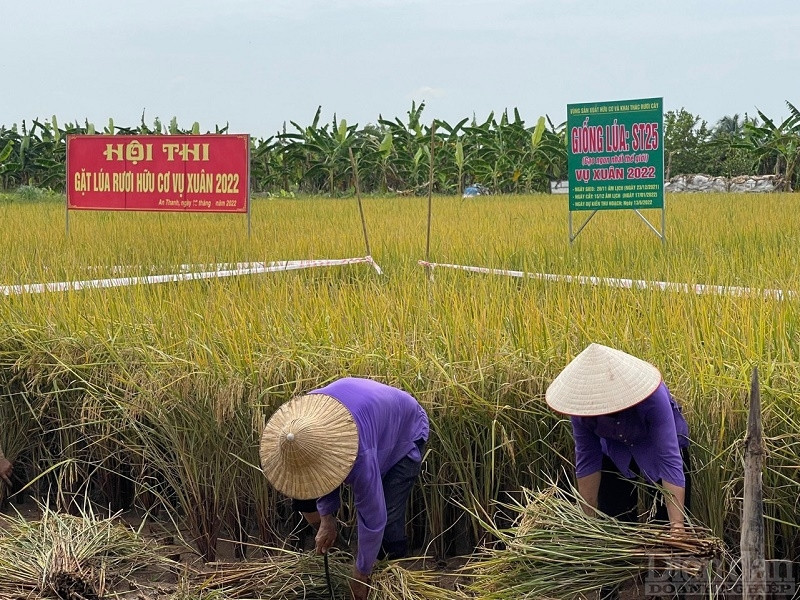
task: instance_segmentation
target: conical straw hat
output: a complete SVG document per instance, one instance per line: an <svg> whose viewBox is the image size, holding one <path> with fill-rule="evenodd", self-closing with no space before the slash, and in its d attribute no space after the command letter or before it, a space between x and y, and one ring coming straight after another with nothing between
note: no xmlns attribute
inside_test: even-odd
<svg viewBox="0 0 800 600"><path fill-rule="evenodd" d="M658 369L651 364L621 351L596 343L592 343L570 362L553 381L546 391L546 402L552 409L565 414L577 416L593 416L610 414L636 405L654 392L661 382L661 375Z"/></svg>
<svg viewBox="0 0 800 600"><path fill-rule="evenodd" d="M352 415L344 405L333 397L322 394L307 394L293 399L279 407L269 420L261 436L260 455L262 468L270 483L280 492L292 498L301 500L318 498L336 489L351 471L358 451L358 430Z"/></svg>

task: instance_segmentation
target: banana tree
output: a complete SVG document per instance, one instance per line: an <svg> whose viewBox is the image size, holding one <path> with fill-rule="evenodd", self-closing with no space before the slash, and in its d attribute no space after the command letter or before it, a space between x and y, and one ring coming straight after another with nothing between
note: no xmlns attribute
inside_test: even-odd
<svg viewBox="0 0 800 600"><path fill-rule="evenodd" d="M383 193L388 191L390 178L395 179L393 163L396 157L395 152L394 139L391 132L384 128L375 131L367 130L363 131L359 164L359 174L362 190L376 189Z"/></svg>
<svg viewBox="0 0 800 600"><path fill-rule="evenodd" d="M567 171L566 129L564 123L557 128L548 118L541 116L531 135L530 145L531 153L529 175L531 188L537 191L546 191L550 179L562 179Z"/></svg>
<svg viewBox="0 0 800 600"><path fill-rule="evenodd" d="M5 130L3 127L0 131L0 144L3 144L0 154L0 189L8 189L10 183L13 179L14 170L11 164L12 155L15 145L19 143L19 137L15 131Z"/></svg>
<svg viewBox="0 0 800 600"><path fill-rule="evenodd" d="M743 143L734 145L752 151L759 161L775 158L775 175L783 176L784 191L791 191L800 154L800 112L793 104L786 102L792 114L778 125L759 110L758 114L763 124L758 124L750 122L745 123L745 138Z"/></svg>
<svg viewBox="0 0 800 600"><path fill-rule="evenodd" d="M308 150L316 157L317 162L308 173L312 178L317 171L325 174L328 184L328 191L331 196L335 195L337 179L340 184L348 180L351 172L348 149L353 146L356 138L356 125L348 126L346 119L341 119L338 123L334 114L331 131L326 128L316 131L311 140L307 145Z"/></svg>
<svg viewBox="0 0 800 600"><path fill-rule="evenodd" d="M408 122L404 123L396 117L394 121L379 119L379 124L387 129L392 135L392 144L394 149L395 163L394 175L396 175L398 188L407 191L421 189L427 180L428 170L423 168L423 159L430 156L430 128L422 125L421 116L426 103L422 102L418 106L413 101L411 108L407 113Z"/></svg>
<svg viewBox="0 0 800 600"><path fill-rule="evenodd" d="M526 148L529 135L516 108L514 122L509 120L507 111L503 112L498 123L492 112L488 119L481 125L468 128L469 133L473 135L476 142L475 157L473 164L476 180L480 183L488 184L496 192L509 192L518 191L520 179L525 168Z"/></svg>
<svg viewBox="0 0 800 600"><path fill-rule="evenodd" d="M456 178L456 189L459 195L463 195L464 179L464 173L466 165L466 159L463 136L463 129L469 118L464 118L454 126L450 126L446 121L436 120L435 124L441 140L441 151L437 153L436 164L437 173L444 175L447 181L452 182L452 178ZM442 187L451 187L444 183Z"/></svg>

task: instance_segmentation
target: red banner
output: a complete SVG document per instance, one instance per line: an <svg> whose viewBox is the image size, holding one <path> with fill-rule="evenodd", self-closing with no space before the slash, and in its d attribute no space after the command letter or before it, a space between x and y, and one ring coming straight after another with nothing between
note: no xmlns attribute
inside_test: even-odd
<svg viewBox="0 0 800 600"><path fill-rule="evenodd" d="M69 135L67 139L67 204L69 209L212 212L247 213L249 194L249 135Z"/></svg>

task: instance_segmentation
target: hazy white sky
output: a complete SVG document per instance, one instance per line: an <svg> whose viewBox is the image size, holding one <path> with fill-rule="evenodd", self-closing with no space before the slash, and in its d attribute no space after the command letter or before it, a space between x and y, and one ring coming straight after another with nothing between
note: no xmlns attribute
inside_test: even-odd
<svg viewBox="0 0 800 600"><path fill-rule="evenodd" d="M361 126L383 117L405 119L412 102L426 101L423 123L438 117L452 123L474 115L482 122L492 111L517 108L530 126L544 113L557 124L565 121L567 103L663 97L666 111L683 107L713 124L724 115L762 112L776 120L788 116L787 100L800 107L800 2L792 0L355 0L2 0L0 46L0 126L56 115L61 123L88 120L101 129L112 116L118 125L136 126L143 112L148 125L157 117L167 123L173 115L184 128L199 120L202 132L229 122L231 132L266 138L291 121L308 126L320 104L324 123L336 116Z"/></svg>

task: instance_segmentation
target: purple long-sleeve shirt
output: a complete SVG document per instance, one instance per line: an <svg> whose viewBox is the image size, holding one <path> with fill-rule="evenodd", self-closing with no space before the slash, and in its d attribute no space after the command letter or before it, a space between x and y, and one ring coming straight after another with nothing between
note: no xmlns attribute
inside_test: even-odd
<svg viewBox="0 0 800 600"><path fill-rule="evenodd" d="M378 554L387 520L387 515L382 483L382 476L405 456L419 463L422 458L415 440L428 440L429 424L425 411L411 395L401 390L372 380L357 378L343 378L310 393L322 393L336 398L350 411L356 424L359 438L358 451L353 467L343 482L351 486L357 514L358 550L355 564L358 572L370 574ZM334 514L340 506L339 488L317 500L317 508L321 515Z"/></svg>
<svg viewBox="0 0 800 600"><path fill-rule="evenodd" d="M634 406L610 415L591 417L571 416L575 449L576 476L580 478L601 471L603 453L609 456L621 473L629 479L636 476L630 467L631 459L635 460L643 477L652 483L662 480L680 487L686 487L680 448L688 446L688 424L663 381L652 394Z"/></svg>

